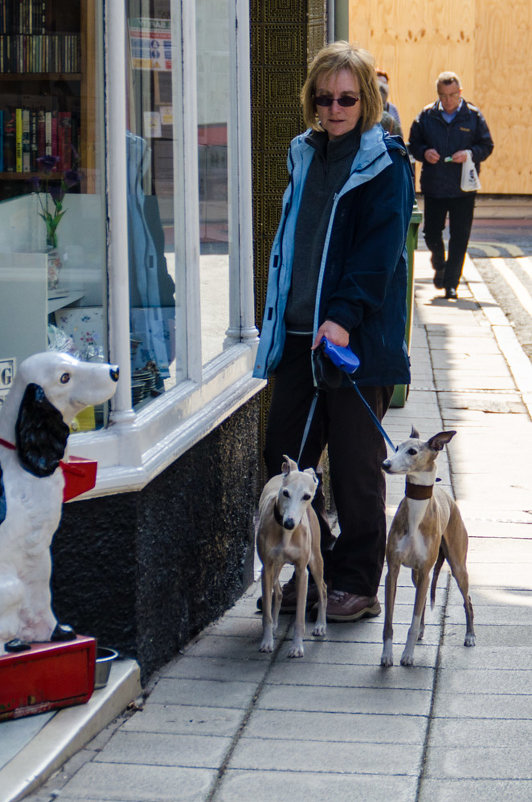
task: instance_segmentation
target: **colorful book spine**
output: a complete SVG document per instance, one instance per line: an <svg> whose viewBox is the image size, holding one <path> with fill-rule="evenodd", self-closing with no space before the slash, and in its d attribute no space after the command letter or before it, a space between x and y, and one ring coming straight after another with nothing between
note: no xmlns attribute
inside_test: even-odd
<svg viewBox="0 0 532 802"><path fill-rule="evenodd" d="M46 136L45 117L45 113L44 109L39 109L37 113L37 158L44 156L46 153Z"/></svg>
<svg viewBox="0 0 532 802"><path fill-rule="evenodd" d="M31 144L30 139L30 125L31 113L29 108L22 108L22 172L30 172L31 149L30 151Z"/></svg>
<svg viewBox="0 0 532 802"><path fill-rule="evenodd" d="M16 137L15 141L16 167L16 172L21 174L22 170L22 131L23 127L22 118L22 108L17 107L15 113L15 127Z"/></svg>
<svg viewBox="0 0 532 802"><path fill-rule="evenodd" d="M7 172L14 172L16 168L16 127L15 112L13 108L7 108L4 113L4 170Z"/></svg>
<svg viewBox="0 0 532 802"><path fill-rule="evenodd" d="M71 169L72 164L71 155L71 113L67 111L60 111L58 114L58 143L59 169L63 171Z"/></svg>
<svg viewBox="0 0 532 802"><path fill-rule="evenodd" d="M57 110L52 110L51 115L51 155L58 157L58 121Z"/></svg>
<svg viewBox="0 0 532 802"><path fill-rule="evenodd" d="M52 155L52 111L45 111L45 155Z"/></svg>
<svg viewBox="0 0 532 802"><path fill-rule="evenodd" d="M38 112L36 109L32 109L30 113L30 171L34 173L37 169L38 145Z"/></svg>

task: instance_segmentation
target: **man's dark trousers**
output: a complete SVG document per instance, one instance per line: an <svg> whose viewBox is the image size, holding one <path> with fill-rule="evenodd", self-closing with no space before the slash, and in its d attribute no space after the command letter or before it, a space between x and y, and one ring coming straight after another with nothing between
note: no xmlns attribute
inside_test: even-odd
<svg viewBox="0 0 532 802"><path fill-rule="evenodd" d="M441 198L424 196L424 236L426 244L432 254L432 264L435 270L445 270L443 284L445 289L458 287L462 271L473 219L475 199L476 193L472 192L458 197ZM447 260L446 261L442 235L445 225L447 213L449 216L449 240Z"/></svg>

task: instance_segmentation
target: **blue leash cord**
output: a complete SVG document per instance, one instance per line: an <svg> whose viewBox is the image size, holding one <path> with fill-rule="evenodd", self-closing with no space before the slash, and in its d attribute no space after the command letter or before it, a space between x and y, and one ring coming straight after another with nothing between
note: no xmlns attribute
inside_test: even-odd
<svg viewBox="0 0 532 802"><path fill-rule="evenodd" d="M347 374L346 374L363 403L367 409L371 417L377 428L394 452L398 450L386 432L378 418L369 404L363 396L355 381ZM303 435L297 462L298 468L302 455L314 414L320 390L317 389L312 400Z"/></svg>
<svg viewBox="0 0 532 802"><path fill-rule="evenodd" d="M386 441L390 446L395 453L398 449L387 434L384 428L376 415L369 404L363 396L360 390L354 380L349 377L352 384L368 411L377 428L380 432Z"/></svg>
<svg viewBox="0 0 532 802"><path fill-rule="evenodd" d="M298 468L302 455L303 451L308 435L319 395L319 389L317 389L312 400L303 435L297 462Z"/></svg>

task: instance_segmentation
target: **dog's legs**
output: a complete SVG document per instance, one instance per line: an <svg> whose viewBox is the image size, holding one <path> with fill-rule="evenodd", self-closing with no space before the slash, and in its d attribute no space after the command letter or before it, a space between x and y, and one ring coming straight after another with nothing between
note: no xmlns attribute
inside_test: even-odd
<svg viewBox="0 0 532 802"><path fill-rule="evenodd" d="M388 569L385 582L385 618L383 632L383 649L381 657L381 666L385 667L389 667L393 665L393 615L399 569L399 565L391 564L388 561Z"/></svg>
<svg viewBox="0 0 532 802"><path fill-rule="evenodd" d="M306 602L308 587L308 573L305 565L296 564L296 596L297 600L296 607L296 615L295 619L293 641L288 653L288 657L292 658L304 656L303 638L305 633L305 620Z"/></svg>
<svg viewBox="0 0 532 802"><path fill-rule="evenodd" d="M273 612L272 616L273 620L273 630L274 636L277 630L278 626L279 613L282 601L282 588L279 579L281 568L281 566L276 566L273 570Z"/></svg>
<svg viewBox="0 0 532 802"><path fill-rule="evenodd" d="M259 651L269 653L273 651L274 639L274 629L272 617L272 592L273 576L274 570L272 565L267 566L263 566L261 575L262 595L262 610L263 636Z"/></svg>
<svg viewBox="0 0 532 802"><path fill-rule="evenodd" d="M423 639L425 626L425 620L426 600L425 602L421 618L418 636L417 640L419 641ZM415 587L417 588L418 584L418 573L416 569L412 569L412 580Z"/></svg>
<svg viewBox="0 0 532 802"><path fill-rule="evenodd" d="M457 565L452 557L449 553L447 557L452 573L456 581L464 600L464 607L466 619L466 632L464 644L466 647L475 646L474 617L471 599L468 592L469 588L469 584L468 573L465 565Z"/></svg>
<svg viewBox="0 0 532 802"><path fill-rule="evenodd" d="M450 566L452 574L456 581L464 600L464 607L466 619L466 632L464 646L475 646L475 637L473 621L474 617L472 603L469 594L469 581L466 563L468 538L466 529L457 507L453 509L454 517L454 536L451 541L446 532L442 543L443 552Z"/></svg>
<svg viewBox="0 0 532 802"><path fill-rule="evenodd" d="M417 642L426 601L427 594L430 581L430 575L428 571L425 572L417 571L417 581L416 592L412 622L408 632L406 644L400 661L402 666L412 666L413 662L414 648Z"/></svg>
<svg viewBox="0 0 532 802"><path fill-rule="evenodd" d="M326 616L327 594L326 585L323 578L323 559L320 551L316 554L312 554L309 563L309 567L317 588L319 596L317 619L314 627L312 631L312 635L317 637L326 635Z"/></svg>

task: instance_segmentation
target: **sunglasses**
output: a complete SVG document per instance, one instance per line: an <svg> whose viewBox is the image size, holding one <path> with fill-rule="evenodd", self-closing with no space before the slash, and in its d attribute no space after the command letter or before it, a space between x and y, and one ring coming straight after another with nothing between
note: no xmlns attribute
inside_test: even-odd
<svg viewBox="0 0 532 802"><path fill-rule="evenodd" d="M353 107L361 98L347 95L338 98L334 98L328 95L319 95L314 97L315 105L326 107L331 107L334 101L336 101L340 107Z"/></svg>

